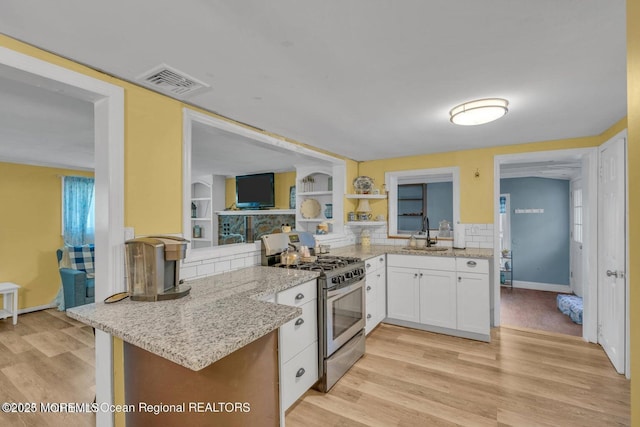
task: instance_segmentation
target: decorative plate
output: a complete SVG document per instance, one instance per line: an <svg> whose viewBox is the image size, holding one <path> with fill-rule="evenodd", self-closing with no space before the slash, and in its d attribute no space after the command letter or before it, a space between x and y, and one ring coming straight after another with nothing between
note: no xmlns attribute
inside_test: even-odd
<svg viewBox="0 0 640 427"><path fill-rule="evenodd" d="M321 210L321 206L319 202L315 199L310 198L305 200L301 203L301 207L300 207L303 218L308 219L312 219L317 218L320 214Z"/></svg>
<svg viewBox="0 0 640 427"><path fill-rule="evenodd" d="M369 177L365 176L358 176L353 180L353 185L357 193L362 194L366 194L372 191L374 183L373 179Z"/></svg>

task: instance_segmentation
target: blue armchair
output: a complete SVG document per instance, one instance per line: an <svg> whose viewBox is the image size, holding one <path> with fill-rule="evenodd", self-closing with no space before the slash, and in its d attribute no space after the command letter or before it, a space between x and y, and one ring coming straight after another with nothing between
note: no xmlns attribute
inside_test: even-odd
<svg viewBox="0 0 640 427"><path fill-rule="evenodd" d="M68 268L59 268L60 274L62 281L65 310L76 306L93 303L95 299L95 281L94 277L88 278L85 271ZM62 259L63 253L61 249L57 249L56 253L59 265Z"/></svg>

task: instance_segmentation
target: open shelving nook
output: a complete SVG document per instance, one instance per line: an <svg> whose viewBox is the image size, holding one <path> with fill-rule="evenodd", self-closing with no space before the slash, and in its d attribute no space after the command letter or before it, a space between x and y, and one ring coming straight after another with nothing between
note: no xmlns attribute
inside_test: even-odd
<svg viewBox="0 0 640 427"><path fill-rule="evenodd" d="M374 201L379 200L387 200L387 194L346 194L345 197L346 199ZM373 219L363 221L361 220L349 221L348 220L346 224L351 227L377 227L386 225L387 221L378 221ZM353 211L356 212L357 208Z"/></svg>
<svg viewBox="0 0 640 427"><path fill-rule="evenodd" d="M343 214L343 200L341 196L344 192L344 168L334 166L330 167L304 166L296 169L296 230L317 233L320 223L327 223L328 227L327 234L342 233L344 225ZM308 206L319 206L319 211L312 211Z"/></svg>

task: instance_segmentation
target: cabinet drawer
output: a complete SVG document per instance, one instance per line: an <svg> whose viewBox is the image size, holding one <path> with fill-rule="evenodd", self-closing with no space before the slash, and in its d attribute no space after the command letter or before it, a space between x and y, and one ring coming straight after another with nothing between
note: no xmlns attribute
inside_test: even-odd
<svg viewBox="0 0 640 427"><path fill-rule="evenodd" d="M370 258L365 260L365 265L367 273L374 271L378 269L386 267L385 266L385 254Z"/></svg>
<svg viewBox="0 0 640 427"><path fill-rule="evenodd" d="M313 280L278 293L277 300L279 304L294 306L300 306L312 300L317 300L317 281Z"/></svg>
<svg viewBox="0 0 640 427"><path fill-rule="evenodd" d="M456 258L456 270L459 272L469 272L474 273L489 274L489 261L486 259L457 258Z"/></svg>
<svg viewBox="0 0 640 427"><path fill-rule="evenodd" d="M456 267L456 261L454 257L414 255L402 255L390 254L388 256L388 260L387 264L391 267L396 267L415 268L436 270L455 271Z"/></svg>
<svg viewBox="0 0 640 427"><path fill-rule="evenodd" d="M315 342L284 364L281 373L282 408L286 410L318 380L318 349L317 342Z"/></svg>
<svg viewBox="0 0 640 427"><path fill-rule="evenodd" d="M317 340L317 300L312 300L302 306L302 315L288 322L280 328L280 341L281 361L286 362L310 344Z"/></svg>

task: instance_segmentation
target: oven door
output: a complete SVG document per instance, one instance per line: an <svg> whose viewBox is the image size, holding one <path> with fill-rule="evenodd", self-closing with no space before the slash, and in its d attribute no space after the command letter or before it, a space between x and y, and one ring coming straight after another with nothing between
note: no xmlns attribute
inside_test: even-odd
<svg viewBox="0 0 640 427"><path fill-rule="evenodd" d="M339 289L327 291L325 316L326 322L326 342L325 357L329 356L337 350L365 327L365 294L364 287L365 281L362 280L355 283Z"/></svg>

